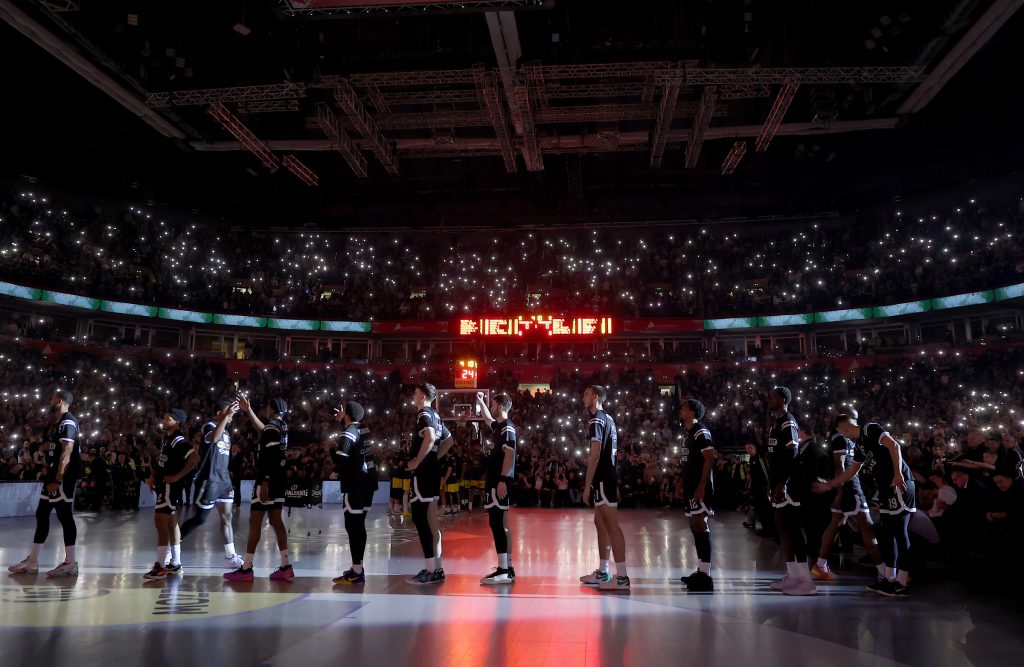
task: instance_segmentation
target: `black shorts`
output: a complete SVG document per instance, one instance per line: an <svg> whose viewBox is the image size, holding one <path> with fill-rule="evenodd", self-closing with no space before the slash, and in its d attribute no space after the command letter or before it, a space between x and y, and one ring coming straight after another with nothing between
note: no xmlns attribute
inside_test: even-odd
<svg viewBox="0 0 1024 667"><path fill-rule="evenodd" d="M182 491L182 487L180 483L175 483L157 482L155 489L156 497L155 512L163 514L173 514L175 511L175 504L179 501Z"/></svg>
<svg viewBox="0 0 1024 667"><path fill-rule="evenodd" d="M216 503L234 503L234 489L231 480L212 481L206 480L202 483L202 487L198 499L198 503L199 507L205 510L213 509Z"/></svg>
<svg viewBox="0 0 1024 667"><path fill-rule="evenodd" d="M783 509L789 507L800 507L801 503L801 499L799 491L794 484L790 483L784 486L784 492L783 499L776 503L771 494L770 499L775 509ZM774 486L768 492L774 494Z"/></svg>
<svg viewBox="0 0 1024 667"><path fill-rule="evenodd" d="M373 494L376 486L375 482L365 481L346 485L346 491L343 495L343 511L348 513L357 514L362 514L368 510L372 505Z"/></svg>
<svg viewBox="0 0 1024 667"><path fill-rule="evenodd" d="M48 484L55 483L55 480L44 481L40 495L40 502L47 502L52 504L62 502L73 503L77 480L72 477L64 477L60 484L60 488L49 493L46 488Z"/></svg>
<svg viewBox="0 0 1024 667"><path fill-rule="evenodd" d="M488 510L494 508L499 510L506 511L509 509L509 495L506 495L504 499L499 499L496 486L487 490L484 508ZM506 489L506 493L508 493L509 489Z"/></svg>
<svg viewBox="0 0 1024 667"><path fill-rule="evenodd" d="M883 515L898 515L916 512L916 489L913 481L907 481L907 488L905 492L900 492L890 486L886 486L880 489L878 495L879 513Z"/></svg>
<svg viewBox="0 0 1024 667"><path fill-rule="evenodd" d="M613 479L593 482L591 489L591 496L595 507L604 506L613 507L617 507L618 499L618 491L617 480Z"/></svg>
<svg viewBox="0 0 1024 667"><path fill-rule="evenodd" d="M410 502L426 502L437 501L440 496L440 475L438 470L434 469L424 469L422 465L413 472L410 496Z"/></svg>
<svg viewBox="0 0 1024 667"><path fill-rule="evenodd" d="M862 513L866 514L869 513L869 507L865 496L859 484L855 484L851 482L848 482L842 486L842 494L838 503L834 503L831 510L832 514L840 514L845 517L851 517Z"/></svg>
<svg viewBox="0 0 1024 667"><path fill-rule="evenodd" d="M267 498L267 502L261 502L258 500L260 488L263 482L258 481L254 484L252 500L250 511L260 511L264 512L283 509L285 501L285 484L283 480L269 480Z"/></svg>
<svg viewBox="0 0 1024 667"><path fill-rule="evenodd" d="M712 497L707 493L701 501L689 496L683 498L684 516L691 517L705 515L710 516L714 516L714 511Z"/></svg>

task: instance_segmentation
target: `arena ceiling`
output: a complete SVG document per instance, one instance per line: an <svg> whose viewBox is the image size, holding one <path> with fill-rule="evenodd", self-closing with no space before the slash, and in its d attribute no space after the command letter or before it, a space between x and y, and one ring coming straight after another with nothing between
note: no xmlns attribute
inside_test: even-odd
<svg viewBox="0 0 1024 667"><path fill-rule="evenodd" d="M729 0L679 2L588 0L498 0L451 2L371 0L239 0L150 3L128 0L0 0L4 60L18 124L2 166L7 175L28 175L74 187L138 188L146 198L209 210L339 221L419 217L432 224L467 215L550 215L566 221L614 217L676 217L849 207L857 198L883 196L1019 164L1020 135L1009 111L1021 97L998 68L1017 57L1021 0L864 1L835 8L832 2ZM997 132L1002 138L984 153L968 150Z"/></svg>

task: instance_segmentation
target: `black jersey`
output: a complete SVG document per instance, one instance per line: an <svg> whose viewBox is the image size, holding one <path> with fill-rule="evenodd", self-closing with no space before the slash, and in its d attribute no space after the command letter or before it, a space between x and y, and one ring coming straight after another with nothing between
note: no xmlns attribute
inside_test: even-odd
<svg viewBox="0 0 1024 667"><path fill-rule="evenodd" d="M230 482L229 470L231 455L231 439L226 426L217 442L212 441L212 437L218 426L217 422L212 420L204 425L202 430L203 436L200 448L200 466L196 477L197 481Z"/></svg>
<svg viewBox="0 0 1024 667"><path fill-rule="evenodd" d="M854 455L854 460L866 468L870 467L879 489L890 487L895 474L892 457L889 451L881 442L882 437L889 434L882 426L874 422L870 422L861 426L860 436L856 444ZM901 457L901 471L904 479L909 483L913 481L907 462Z"/></svg>
<svg viewBox="0 0 1024 667"><path fill-rule="evenodd" d="M46 469L45 482L50 483L55 482L58 474L63 447L69 440L72 444L70 460L64 472L64 479L77 479L81 468L81 463L79 439L79 423L75 416L69 412L63 414L51 425L47 431L44 450Z"/></svg>
<svg viewBox="0 0 1024 667"><path fill-rule="evenodd" d="M843 454L843 465L844 469L850 467L854 461L854 451L856 446L854 442L838 431L832 434L829 438L829 448L833 455L839 453Z"/></svg>
<svg viewBox="0 0 1024 667"><path fill-rule="evenodd" d="M771 421L767 436L766 459L768 464L769 480L773 487L787 482L792 473L795 462L799 454L799 443L798 426L795 418L790 412L785 412Z"/></svg>
<svg viewBox="0 0 1024 667"><path fill-rule="evenodd" d="M488 489L496 488L498 483L502 480L505 451L511 451L513 463L509 476L515 476L515 461L517 446L517 437L515 426L509 419L503 422L494 421L491 425L492 430L491 445L486 464L486 485Z"/></svg>
<svg viewBox="0 0 1024 667"><path fill-rule="evenodd" d="M287 461L285 456L288 440L288 426L281 418L274 418L265 424L258 441L257 448L256 468L257 474L256 484L260 485L264 481L281 483L285 481L287 470Z"/></svg>
<svg viewBox="0 0 1024 667"><path fill-rule="evenodd" d="M707 427L699 421L695 421L693 426L684 432L683 445L680 450L680 460L684 493L690 494L700 485L703 475L705 451L713 451L714 447L711 434ZM713 484L709 475L708 485Z"/></svg>
<svg viewBox="0 0 1024 667"><path fill-rule="evenodd" d="M799 486L804 497L808 499L831 500L827 494L819 496L812 493L811 487L816 480L827 481L834 476L834 466L832 462L829 444L818 443L811 438L800 443L798 463L792 477L793 483Z"/></svg>
<svg viewBox="0 0 1024 667"><path fill-rule="evenodd" d="M184 469L188 457L192 449L191 443L186 440L181 431L175 431L166 438L161 445L159 458L154 470L156 482L162 482L166 477L179 474Z"/></svg>
<svg viewBox="0 0 1024 667"><path fill-rule="evenodd" d="M617 481L616 465L617 449L617 429L613 418L603 410L598 410L591 418L589 422L588 434L591 444L595 441L600 442L600 456L594 478L594 482Z"/></svg>
<svg viewBox="0 0 1024 667"><path fill-rule="evenodd" d="M375 473L375 464L373 456L372 444L369 439L369 429L356 422L352 422L341 435L334 455L335 465L339 473L339 478L343 481L343 485L351 486L360 483L369 475Z"/></svg>
<svg viewBox="0 0 1024 667"><path fill-rule="evenodd" d="M437 451L440 444L452 435L443 422L438 412L433 408L428 406L418 411L416 425L410 443L410 458L419 456L425 432L429 429L433 431L435 438L434 442L425 458L420 463L429 462L433 465L437 466Z"/></svg>

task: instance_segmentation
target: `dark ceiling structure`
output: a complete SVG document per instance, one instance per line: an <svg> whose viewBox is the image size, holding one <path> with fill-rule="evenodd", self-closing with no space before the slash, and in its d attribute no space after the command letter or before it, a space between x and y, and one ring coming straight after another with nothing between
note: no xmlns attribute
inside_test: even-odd
<svg viewBox="0 0 1024 667"><path fill-rule="evenodd" d="M216 176L223 192L273 180L269 193L306 198L306 215L347 215L359 199L431 195L459 192L576 201L600 199L602 192L657 193L666 208L665 190L735 195L737 182L763 182L763 190L822 187L821 174L838 155L880 141L878 135L899 135L1014 16L1024 0L865 1L836 10L828 2L745 0L679 2L588 0L492 0L449 2L373 0L241 0L147 3L136 0L0 0L0 17L149 128L151 135L136 146L158 161ZM788 170L789 183L780 187L778 170ZM758 205L779 201L749 193Z"/></svg>

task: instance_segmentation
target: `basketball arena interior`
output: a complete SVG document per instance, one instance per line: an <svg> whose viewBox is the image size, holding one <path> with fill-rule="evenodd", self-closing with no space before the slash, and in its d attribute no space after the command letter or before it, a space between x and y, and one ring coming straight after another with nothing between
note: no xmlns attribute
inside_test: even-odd
<svg viewBox="0 0 1024 667"><path fill-rule="evenodd" d="M1024 99L1014 76L1024 56L1024 0L867 0L856 3L750 0L177 0L0 0L4 134L0 156L0 563L0 650L5 665L324 665L453 666L780 665L982 667L1016 664L1024 652L1021 564L1024 560Z"/></svg>

